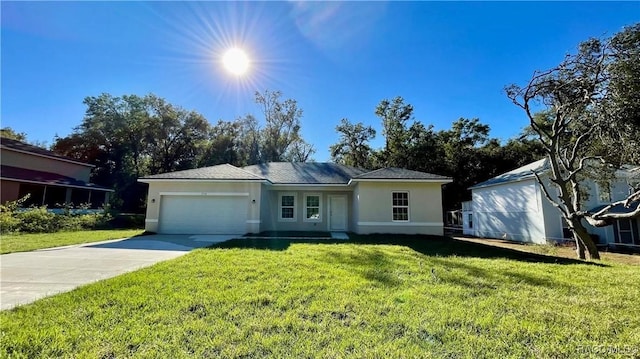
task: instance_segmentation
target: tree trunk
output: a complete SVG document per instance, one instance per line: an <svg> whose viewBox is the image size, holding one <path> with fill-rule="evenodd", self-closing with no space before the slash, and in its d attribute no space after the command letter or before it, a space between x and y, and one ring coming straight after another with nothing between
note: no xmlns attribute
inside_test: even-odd
<svg viewBox="0 0 640 359"><path fill-rule="evenodd" d="M573 230L574 238L576 242L576 251L580 259L600 260L599 252L596 245L590 235L582 224L579 218L571 219L571 226ZM586 255L588 252L588 258Z"/></svg>

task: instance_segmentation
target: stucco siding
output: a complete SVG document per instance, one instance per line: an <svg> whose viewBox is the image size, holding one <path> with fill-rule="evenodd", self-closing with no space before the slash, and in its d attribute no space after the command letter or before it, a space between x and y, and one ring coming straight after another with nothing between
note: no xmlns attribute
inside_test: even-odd
<svg viewBox="0 0 640 359"><path fill-rule="evenodd" d="M534 179L519 182L473 189L472 196L474 219L475 235L481 237L498 238L537 243L546 243L545 222L539 191Z"/></svg>
<svg viewBox="0 0 640 359"><path fill-rule="evenodd" d="M158 232L159 226L160 206L161 208L163 196L187 195L192 196L227 196L230 194L246 198L247 203L246 224L246 232L251 233L259 232L260 224L261 183L253 182L223 182L169 181L154 181L149 184L145 229L150 232Z"/></svg>
<svg viewBox="0 0 640 359"><path fill-rule="evenodd" d="M86 182L89 182L91 170L91 167L55 159L42 157L19 152L15 152L7 149L3 149L2 154L2 163L3 165L27 169L54 173L69 177Z"/></svg>
<svg viewBox="0 0 640 359"><path fill-rule="evenodd" d="M358 216L355 231L362 234L373 233L394 233L443 235L443 218L441 194L441 183L399 182L363 182L358 183L355 198ZM409 192L409 221L393 221L392 192Z"/></svg>
<svg viewBox="0 0 640 359"><path fill-rule="evenodd" d="M316 186L301 187L293 186L288 187L286 186L272 187L266 186L263 192L264 200L263 207L261 213L261 231L329 231L329 196L343 196L346 198L347 224L352 223L352 201L353 193L350 188L342 190L328 187ZM305 194L310 195L320 195L320 219L313 221L305 220ZM280 194L295 195L295 220L280 218Z"/></svg>

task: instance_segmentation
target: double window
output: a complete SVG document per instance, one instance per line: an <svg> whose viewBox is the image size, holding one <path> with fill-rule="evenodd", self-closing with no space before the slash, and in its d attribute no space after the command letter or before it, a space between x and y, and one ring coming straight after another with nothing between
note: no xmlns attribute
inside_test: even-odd
<svg viewBox="0 0 640 359"><path fill-rule="evenodd" d="M395 221L405 222L409 221L409 193L404 191L402 192L392 192L392 220Z"/></svg>
<svg viewBox="0 0 640 359"><path fill-rule="evenodd" d="M284 192L279 194L279 221L288 221L293 222L297 221L297 196L295 192ZM304 194L303 211L303 221L308 222L321 222L322 204L322 198L320 194L315 194L311 193L309 194Z"/></svg>

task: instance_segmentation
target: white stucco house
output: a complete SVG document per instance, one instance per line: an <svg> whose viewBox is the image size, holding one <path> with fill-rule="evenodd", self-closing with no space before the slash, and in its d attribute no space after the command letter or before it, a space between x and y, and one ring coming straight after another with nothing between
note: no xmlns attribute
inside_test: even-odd
<svg viewBox="0 0 640 359"><path fill-rule="evenodd" d="M367 233L443 234L442 185L451 182L450 178L432 174L396 168L385 168L371 171L330 163L290 163L281 162L255 165L240 168L227 164L142 177L138 181L149 184L146 217L146 230L150 232L176 234L240 234L267 231L333 231Z"/></svg>
<svg viewBox="0 0 640 359"><path fill-rule="evenodd" d="M480 237L505 239L542 244L561 241L571 238L570 233L557 209L551 205L545 197L533 174L534 170L545 181L549 168L547 159L542 159L470 187L472 194L472 202L466 202L463 211L463 233ZM630 188L629 183L640 176L640 167L629 166L616 172L616 177L605 189L592 180L587 181L588 197L585 207L591 209L628 197ZM638 219L614 221L614 226L596 228L584 223L587 229L601 245L640 245L640 224Z"/></svg>

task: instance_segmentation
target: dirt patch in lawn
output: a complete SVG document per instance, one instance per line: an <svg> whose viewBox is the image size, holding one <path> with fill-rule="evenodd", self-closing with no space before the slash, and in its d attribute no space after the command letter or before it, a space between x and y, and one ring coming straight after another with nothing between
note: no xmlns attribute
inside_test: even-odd
<svg viewBox="0 0 640 359"><path fill-rule="evenodd" d="M455 239L465 241L477 243L516 250L524 252L549 255L559 257L574 259L576 258L576 254L575 249L569 246L538 245L534 244L522 243L498 239L479 238L471 237L460 237L456 236ZM640 255L636 254L626 254L610 252L601 249L600 253L601 257L604 262L611 262L623 264L636 265L640 266Z"/></svg>

